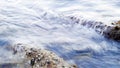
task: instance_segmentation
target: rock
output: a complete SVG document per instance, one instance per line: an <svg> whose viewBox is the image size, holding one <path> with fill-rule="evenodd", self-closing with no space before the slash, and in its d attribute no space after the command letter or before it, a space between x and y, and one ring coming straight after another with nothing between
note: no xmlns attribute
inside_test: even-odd
<svg viewBox="0 0 120 68"><path fill-rule="evenodd" d="M117 22L113 24L115 26L111 26L111 29L107 29L104 35L105 35L105 37L118 41L120 41L120 21Z"/></svg>
<svg viewBox="0 0 120 68"><path fill-rule="evenodd" d="M120 41L120 21L114 22L116 23L111 23L111 25L107 25L103 22L92 21L78 18L76 17L70 17L71 21L72 19L74 23L80 24L87 27L88 28L92 28L93 29L98 33L102 35L107 38L117 41Z"/></svg>
<svg viewBox="0 0 120 68"><path fill-rule="evenodd" d="M48 50L37 48L33 48L32 46L32 48L20 45L16 45L12 47L14 53L15 50L16 53L12 55L21 55L25 57L21 58L22 62L20 61L19 63L19 61L14 64L17 64L13 66L17 66L14 68L77 68L77 66L75 65L70 64L65 61L60 57L53 52ZM22 56L17 57L19 58ZM11 64L13 64L12 62Z"/></svg>

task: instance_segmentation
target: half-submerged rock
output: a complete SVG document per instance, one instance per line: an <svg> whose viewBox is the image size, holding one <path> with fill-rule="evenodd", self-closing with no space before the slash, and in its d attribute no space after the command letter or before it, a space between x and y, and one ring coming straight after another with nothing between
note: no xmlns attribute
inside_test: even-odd
<svg viewBox="0 0 120 68"><path fill-rule="evenodd" d="M43 49L35 48L32 47L32 48L21 45L16 45L12 47L13 53L14 55L18 55L18 58L23 57L20 59L22 60L17 62L11 63L7 64L9 63L4 64L5 67L5 65L12 66L8 68L77 68L77 66L75 65L70 64L65 61L57 55L51 51Z"/></svg>
<svg viewBox="0 0 120 68"><path fill-rule="evenodd" d="M118 41L120 41L120 21L113 23L110 25L108 25L103 22L99 22L87 20L82 19L75 17L71 16L73 17L68 17L72 20L73 20L74 23L80 24L87 27L88 28L92 28L93 29L98 33L106 37L107 38L112 39Z"/></svg>
<svg viewBox="0 0 120 68"><path fill-rule="evenodd" d="M120 21L114 23L111 23L114 25L110 27L112 28L107 29L104 34L106 36L104 37L110 38L117 41L120 41Z"/></svg>

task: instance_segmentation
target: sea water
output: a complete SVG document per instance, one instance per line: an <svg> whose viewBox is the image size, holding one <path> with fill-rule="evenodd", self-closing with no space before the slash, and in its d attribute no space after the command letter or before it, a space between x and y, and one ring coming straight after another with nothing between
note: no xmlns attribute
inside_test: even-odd
<svg viewBox="0 0 120 68"><path fill-rule="evenodd" d="M84 20L100 21L106 24L108 24L115 21L120 20L120 9L119 5L120 1L116 0L0 0L0 64L8 62L12 62L15 61L13 60L19 58L17 57L13 57L13 55L11 51L4 46L9 46L14 45L18 43L24 44L28 44L25 46L27 46L31 45L35 47L39 47L44 49L48 49L54 52L65 60L69 63L76 64L80 68L119 68L120 66L120 43L106 38L99 34L94 31L96 30L82 26L78 23L78 24L73 22L73 21L68 18L70 16L74 16Z"/></svg>

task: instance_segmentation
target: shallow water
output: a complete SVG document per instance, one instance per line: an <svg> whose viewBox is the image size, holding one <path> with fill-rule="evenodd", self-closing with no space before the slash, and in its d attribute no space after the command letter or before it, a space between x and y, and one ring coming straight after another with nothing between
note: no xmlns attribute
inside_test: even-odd
<svg viewBox="0 0 120 68"><path fill-rule="evenodd" d="M15 0L0 0L0 47L1 45L0 52L0 63L11 61L14 59L18 59L17 58L13 57L12 53L8 50L3 47L5 46L9 46L13 45L17 43L21 43L31 45L35 47L38 47L47 49L51 50L63 58L70 63L76 64L81 68L119 68L120 66L120 43L115 41L104 38L103 36L95 32L95 30L82 26L79 24L74 23L73 21L66 17L67 16L74 16L79 17L86 20L100 21L105 22L107 25L111 22L116 21L120 19L120 12L119 1L115 0L98 0L94 1L82 0L51 0L47 1L43 0Z"/></svg>

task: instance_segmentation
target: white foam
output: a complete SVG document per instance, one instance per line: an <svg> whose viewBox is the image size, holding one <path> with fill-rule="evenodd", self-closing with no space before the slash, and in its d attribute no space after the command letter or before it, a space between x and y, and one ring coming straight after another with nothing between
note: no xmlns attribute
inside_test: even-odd
<svg viewBox="0 0 120 68"><path fill-rule="evenodd" d="M117 1L116 0L112 0L112 2L108 0L100 0L96 1L90 0L92 1L84 0L77 0L73 1L65 0L67 1L61 0L16 0L0 0L0 37L10 40L13 40L11 41L13 45L17 43L29 44L25 46L27 46L31 45L30 47L35 46L33 47L47 48L47 47L60 55L66 55L70 57L70 58L74 56L75 55L69 55L70 52L70 54L72 53L71 51L81 50L85 50L90 49L98 53L99 53L102 51L108 50L117 51L117 48L118 47L112 46L117 44L108 44L112 42L107 41L101 36L97 34L94 30L83 27L81 25L72 23L73 22L65 17L66 16L71 16L71 15L84 18L91 20L94 19L92 20L102 21L108 24L109 22L120 19L119 14L120 9L117 8L119 7L112 4L116 4ZM2 52L8 53L8 55L12 56L12 54L8 52L3 50L4 51L0 51L0 55L4 54L5 56L7 55ZM103 43L104 40L107 43ZM2 60L1 58L0 56L0 60ZM8 58L10 57L8 56L7 56Z"/></svg>

